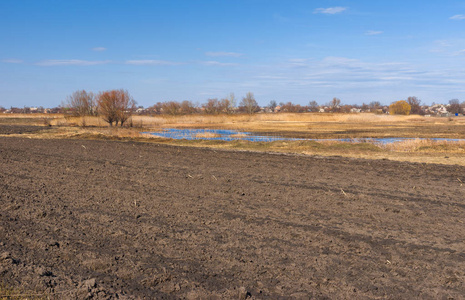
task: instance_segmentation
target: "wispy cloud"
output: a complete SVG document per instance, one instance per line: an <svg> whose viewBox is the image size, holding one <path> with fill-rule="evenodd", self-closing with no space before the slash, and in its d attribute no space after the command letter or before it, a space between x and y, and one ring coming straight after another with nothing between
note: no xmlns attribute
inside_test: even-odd
<svg viewBox="0 0 465 300"><path fill-rule="evenodd" d="M291 19L282 16L282 15L276 13L274 14L273 15L273 19L279 22L289 22L290 20Z"/></svg>
<svg viewBox="0 0 465 300"><path fill-rule="evenodd" d="M452 38L450 39L442 40L438 40L434 41L430 49L429 50L428 48L429 52L437 54L438 56L445 57L463 56L465 53L465 39L461 38Z"/></svg>
<svg viewBox="0 0 465 300"><path fill-rule="evenodd" d="M465 49L463 49L454 53L454 56L460 56L465 55Z"/></svg>
<svg viewBox="0 0 465 300"><path fill-rule="evenodd" d="M125 62L125 64L134 65L143 65L162 66L168 66L181 65L184 63L178 62L169 61L161 60L129 60Z"/></svg>
<svg viewBox="0 0 465 300"><path fill-rule="evenodd" d="M445 52L453 46L453 45L450 41L446 40L437 40L433 42L433 47L428 51L435 53L443 53Z"/></svg>
<svg viewBox="0 0 465 300"><path fill-rule="evenodd" d="M411 65L397 62L379 63L368 62L357 59L342 57L327 57L320 60L298 58L285 61L280 66L270 66L266 69L261 71L254 79L258 82L259 86L264 86L272 90L278 87L285 87L296 92L298 94L309 89L314 89L319 93L327 92L331 94L338 91L342 91L347 94L353 91L363 91L369 94L381 88L387 88L397 84L403 88L417 87L421 84L428 84L432 82L438 86L445 84L445 81L439 82L443 74L435 74L430 71L422 71ZM296 69L296 63L299 68Z"/></svg>
<svg viewBox="0 0 465 300"><path fill-rule="evenodd" d="M365 32L365 35L371 36L375 35L379 35L383 33L383 31L381 31L369 30Z"/></svg>
<svg viewBox="0 0 465 300"><path fill-rule="evenodd" d="M465 15L459 14L457 15L452 16L448 19L455 20L463 20L465 19Z"/></svg>
<svg viewBox="0 0 465 300"><path fill-rule="evenodd" d="M4 63L16 64L20 64L24 62L23 60L17 59L5 59L1 61Z"/></svg>
<svg viewBox="0 0 465 300"><path fill-rule="evenodd" d="M205 54L206 56L217 57L239 57L243 55L242 53L232 52L206 52Z"/></svg>
<svg viewBox="0 0 465 300"><path fill-rule="evenodd" d="M93 48L92 49L92 50L98 52L102 52L108 49L104 47L95 47Z"/></svg>
<svg viewBox="0 0 465 300"><path fill-rule="evenodd" d="M321 14L337 14L345 11L348 9L345 7L330 7L328 8L318 8L314 10L315 15L316 14L320 13Z"/></svg>
<svg viewBox="0 0 465 300"><path fill-rule="evenodd" d="M107 61L93 61L81 60L73 59L69 59L67 60L44 60L37 63L36 64L36 65L43 66L71 66L69 65L78 66L87 66L98 65L107 64L111 62L112 61L105 60Z"/></svg>
<svg viewBox="0 0 465 300"><path fill-rule="evenodd" d="M232 63L224 63L216 61L203 61L200 63L208 66L234 66L238 64Z"/></svg>
<svg viewBox="0 0 465 300"><path fill-rule="evenodd" d="M289 61L288 66L293 67L307 67L308 65L308 59L302 58L293 58L295 59L290 59L289 58L288 63Z"/></svg>

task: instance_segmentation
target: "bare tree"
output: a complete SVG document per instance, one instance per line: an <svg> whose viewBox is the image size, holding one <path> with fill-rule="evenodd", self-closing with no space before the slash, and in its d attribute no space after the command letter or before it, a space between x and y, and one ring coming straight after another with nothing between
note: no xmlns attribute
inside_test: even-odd
<svg viewBox="0 0 465 300"><path fill-rule="evenodd" d="M295 104L289 101L290 102L284 103L281 106L281 111L283 112L298 113L305 112L307 108L298 104Z"/></svg>
<svg viewBox="0 0 465 300"><path fill-rule="evenodd" d="M241 109L245 112L249 114L252 114L258 111L259 107L257 102L256 101L252 92L248 92L245 97L242 98L240 105Z"/></svg>
<svg viewBox="0 0 465 300"><path fill-rule="evenodd" d="M181 114L181 104L175 101L169 101L161 103L161 111L166 114L175 115Z"/></svg>
<svg viewBox="0 0 465 300"><path fill-rule="evenodd" d="M126 90L120 89L122 90L112 90L99 93L98 100L97 99L99 113L105 121L109 123L110 126L112 126L114 121L117 127L118 121L122 127L124 124L132 114L135 108L136 104L134 100Z"/></svg>
<svg viewBox="0 0 465 300"><path fill-rule="evenodd" d="M463 113L463 110L458 99L453 99L449 101L449 106L447 107L447 111L453 114L459 114Z"/></svg>
<svg viewBox="0 0 465 300"><path fill-rule="evenodd" d="M313 100L314 101L310 101L308 105L309 110L312 112L318 112L319 110L319 106L317 102Z"/></svg>
<svg viewBox="0 0 465 300"><path fill-rule="evenodd" d="M197 109L195 105L190 101L185 100L183 101L182 101L180 105L180 109L182 114L192 114L197 112Z"/></svg>
<svg viewBox="0 0 465 300"><path fill-rule="evenodd" d="M222 112L229 114L235 113L234 112L236 105L236 99L234 93L230 93L230 94L228 97L221 99L220 103L221 111Z"/></svg>
<svg viewBox="0 0 465 300"><path fill-rule="evenodd" d="M407 102L411 107L410 115L411 114L423 114L423 111L421 107L421 100L416 97L412 96L410 97L408 97Z"/></svg>
<svg viewBox="0 0 465 300"><path fill-rule="evenodd" d="M119 122L122 127L126 121L131 117L136 108L136 102L130 95L127 90L120 90L119 93L119 101L118 118Z"/></svg>
<svg viewBox="0 0 465 300"><path fill-rule="evenodd" d="M275 100L271 100L269 104L268 103L268 108L273 112L274 112L276 107L278 106L276 101Z"/></svg>
<svg viewBox="0 0 465 300"><path fill-rule="evenodd" d="M68 97L66 102L65 107L69 108L73 114L73 115L78 116L94 115L97 113L96 104L95 98L93 92L87 92L84 90L78 90L73 93Z"/></svg>
<svg viewBox="0 0 465 300"><path fill-rule="evenodd" d="M341 108L341 101L340 99L335 97L332 100L328 105L330 109L331 112L340 112Z"/></svg>
<svg viewBox="0 0 465 300"><path fill-rule="evenodd" d="M381 108L382 107L380 102L378 101L373 101L369 103L368 106L371 111L375 111Z"/></svg>
<svg viewBox="0 0 465 300"><path fill-rule="evenodd" d="M219 102L217 98L209 98L205 104L203 104L204 112L207 114L218 114L221 112L220 101Z"/></svg>

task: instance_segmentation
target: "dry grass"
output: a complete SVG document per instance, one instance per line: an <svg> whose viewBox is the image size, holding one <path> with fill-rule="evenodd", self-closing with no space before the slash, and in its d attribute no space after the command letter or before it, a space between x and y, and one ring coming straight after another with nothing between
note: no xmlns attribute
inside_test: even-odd
<svg viewBox="0 0 465 300"><path fill-rule="evenodd" d="M209 132L202 132L204 133L199 133L195 134L195 137L198 138L214 138L221 137L221 135Z"/></svg>
<svg viewBox="0 0 465 300"><path fill-rule="evenodd" d="M78 118L59 115L0 115L0 124L45 125L44 118L52 125L52 129L32 134L22 134L32 138L64 138L126 140L163 143L185 146L281 152L300 153L314 155L336 155L350 157L375 158L465 165L465 143L425 140L408 140L393 144L383 145L368 143L348 143L333 141L314 142L310 141L293 141L259 142L234 141L230 142L199 140L191 141L166 139L143 134L144 131L158 131L164 128L184 128L229 129L252 132L259 134L287 137L315 139L404 137L411 138L465 138L465 118L449 118L410 116L398 116L367 114L331 114L309 113L299 114L281 113L279 114L230 115L147 116L134 116L127 123L132 128L110 127L101 118L95 117ZM197 137L217 137L207 133Z"/></svg>
<svg viewBox="0 0 465 300"><path fill-rule="evenodd" d="M367 113L359 114L338 114L304 113L299 114L285 113L277 114L231 115L196 115L174 116L159 115L155 116L133 116L125 125L130 127L143 128L147 130L158 130L164 128L195 128L218 129L231 129L241 131L255 132L288 137L317 138L370 138L393 137L428 138L436 137L461 138L465 137L465 118L443 118L412 116L398 116L371 114ZM0 124L43 125L61 126L102 127L109 126L100 117L73 117L61 115L33 114L24 115L6 114L0 114Z"/></svg>
<svg viewBox="0 0 465 300"><path fill-rule="evenodd" d="M415 116L399 116L366 114L335 114L303 113L297 114L289 113L281 113L277 114L260 114L248 115L244 114L236 115L191 115L173 116L167 115L145 116L132 116L133 123L146 128L169 125L181 127L195 125L213 125L244 124L289 123L291 124L302 123L340 122L345 123L394 123L421 119L421 117ZM105 122L99 117L75 117L60 115L54 115L52 125L56 125L79 126L83 119L86 121L87 126L104 126ZM36 117L46 117L51 115L43 114ZM19 115L23 118L27 118L28 115ZM7 117L14 117L16 115L7 115ZM34 117L37 115L29 115Z"/></svg>
<svg viewBox="0 0 465 300"><path fill-rule="evenodd" d="M7 113L4 113L0 114L0 119L31 119L50 118L62 118L63 116L63 114L47 114L43 113L25 114Z"/></svg>
<svg viewBox="0 0 465 300"><path fill-rule="evenodd" d="M390 151L399 152L426 152L449 153L465 153L465 141L460 141L428 140L412 139L414 140L407 140L390 144L381 145L383 146L381 147Z"/></svg>
<svg viewBox="0 0 465 300"><path fill-rule="evenodd" d="M9 288L2 284L0 284L0 300L23 300L27 299L34 300L39 300L52 299L45 293L39 293L31 291L23 291L19 289L17 289Z"/></svg>

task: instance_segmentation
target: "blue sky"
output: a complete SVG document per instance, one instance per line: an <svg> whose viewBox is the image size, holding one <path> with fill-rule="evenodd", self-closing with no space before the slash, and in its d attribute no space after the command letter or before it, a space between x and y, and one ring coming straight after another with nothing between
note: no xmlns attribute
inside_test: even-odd
<svg viewBox="0 0 465 300"><path fill-rule="evenodd" d="M306 104L314 99L322 105L337 96L345 104L358 104L379 101L386 104L415 95L425 103L445 103L454 98L465 100L465 1L409 1L257 0L124 1L120 0L38 1L0 0L0 106L37 106L52 107L60 105L72 92L82 89L95 92L112 89L127 89L139 104L146 107L160 101L185 100L202 103L209 98L222 98L234 92L238 100L251 90L261 106L273 101Z"/></svg>

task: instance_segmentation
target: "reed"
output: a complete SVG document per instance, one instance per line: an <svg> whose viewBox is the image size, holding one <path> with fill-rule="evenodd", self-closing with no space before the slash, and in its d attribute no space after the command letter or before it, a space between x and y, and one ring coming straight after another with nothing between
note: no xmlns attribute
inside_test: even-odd
<svg viewBox="0 0 465 300"><path fill-rule="evenodd" d="M413 139L382 145L381 147L387 150L397 152L428 152L451 153L465 153L465 141L456 141L434 140L428 139L424 140L420 139Z"/></svg>

